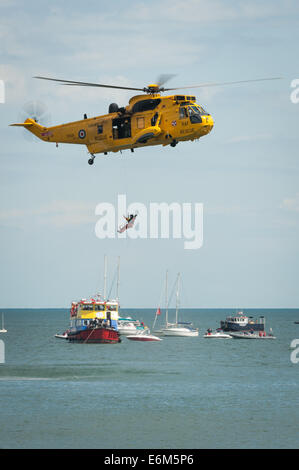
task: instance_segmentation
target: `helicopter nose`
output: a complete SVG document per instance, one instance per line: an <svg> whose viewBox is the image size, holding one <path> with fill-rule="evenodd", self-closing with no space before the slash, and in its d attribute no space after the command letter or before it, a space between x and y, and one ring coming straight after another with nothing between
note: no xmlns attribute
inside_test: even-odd
<svg viewBox="0 0 299 470"><path fill-rule="evenodd" d="M202 117L203 127L204 134L206 134L210 133L214 125L214 121L211 115L207 115L207 116Z"/></svg>
<svg viewBox="0 0 299 470"><path fill-rule="evenodd" d="M209 115L208 117L207 115L206 122L207 124L210 128L211 131L214 125L214 121L211 115Z"/></svg>

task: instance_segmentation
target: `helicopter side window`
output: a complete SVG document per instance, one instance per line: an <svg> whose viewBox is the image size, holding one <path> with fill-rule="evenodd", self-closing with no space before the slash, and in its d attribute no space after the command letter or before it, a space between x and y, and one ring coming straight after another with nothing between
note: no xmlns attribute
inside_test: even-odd
<svg viewBox="0 0 299 470"><path fill-rule="evenodd" d="M151 121L151 125L154 126L155 126L159 115L157 111L153 117L152 117Z"/></svg>
<svg viewBox="0 0 299 470"><path fill-rule="evenodd" d="M98 125L97 128L97 132L98 134L102 134L103 132L103 125Z"/></svg>
<svg viewBox="0 0 299 470"><path fill-rule="evenodd" d="M112 125L113 139L131 138L131 118L125 117L127 118L117 118L112 120Z"/></svg>
<svg viewBox="0 0 299 470"><path fill-rule="evenodd" d="M148 100L143 100L136 102L133 106L132 111L133 113L142 112L146 111L153 110L160 104L161 100L162 99L146 99Z"/></svg>
<svg viewBox="0 0 299 470"><path fill-rule="evenodd" d="M179 110L179 115L180 119L184 119L188 117L187 111L185 107L181 107Z"/></svg>
<svg viewBox="0 0 299 470"><path fill-rule="evenodd" d="M137 127L138 129L142 129L146 126L145 125L144 117L137 117Z"/></svg>

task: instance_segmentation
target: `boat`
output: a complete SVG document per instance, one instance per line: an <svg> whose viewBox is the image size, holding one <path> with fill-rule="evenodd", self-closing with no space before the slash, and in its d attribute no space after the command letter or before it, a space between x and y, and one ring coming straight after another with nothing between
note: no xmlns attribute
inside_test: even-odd
<svg viewBox="0 0 299 470"><path fill-rule="evenodd" d="M162 338L159 337L151 334L149 329L146 329L142 331L141 330L135 334L125 336L127 337L127 339L134 341L141 341L145 342L152 341L162 341Z"/></svg>
<svg viewBox="0 0 299 470"><path fill-rule="evenodd" d="M217 330L213 332L211 329L208 329L204 335L204 338L220 338L231 339L232 337L230 334L226 333L221 330Z"/></svg>
<svg viewBox="0 0 299 470"><path fill-rule="evenodd" d="M71 305L70 314L70 327L67 333L67 340L71 342L90 343L117 343L121 342L120 335L118 331L118 313L119 309L118 294L118 289L119 281L117 284L117 299L113 300L106 299L107 264L107 259L105 255L104 264L104 292L103 299L99 293L94 298L86 299L84 298L78 301L73 301ZM118 274L119 272L119 258L118 260Z"/></svg>
<svg viewBox="0 0 299 470"><path fill-rule="evenodd" d="M168 336L187 337L198 337L199 333L198 329L194 328L193 329L192 323L189 323L177 322L172 324L168 323L166 327L161 329L164 336Z"/></svg>
<svg viewBox="0 0 299 470"><path fill-rule="evenodd" d="M129 335L134 334L145 329L145 327L144 323L139 321L139 320L132 319L131 317L120 317L118 320L118 328L119 334L124 335Z"/></svg>
<svg viewBox="0 0 299 470"><path fill-rule="evenodd" d="M7 331L4 327L4 314L2 314L2 328L0 329L0 333L6 333Z"/></svg>
<svg viewBox="0 0 299 470"><path fill-rule="evenodd" d="M249 331L265 331L265 318L261 315L259 319L254 320L253 317L249 317L244 314L243 311L239 311L236 315L231 315L227 317L225 321L220 321L220 329L226 332Z"/></svg>
<svg viewBox="0 0 299 470"><path fill-rule="evenodd" d="M54 337L61 339L68 339L68 333L67 331L62 334L55 334Z"/></svg>
<svg viewBox="0 0 299 470"><path fill-rule="evenodd" d="M249 331L231 332L230 334L232 338L239 339L263 339L261 340L270 339L276 339L276 338L273 334L271 329L269 334L268 334L264 331L254 332L256 331Z"/></svg>
<svg viewBox="0 0 299 470"><path fill-rule="evenodd" d="M168 322L168 302L167 295L168 273L166 273L166 325L159 330L159 334L165 336L188 337L195 337L199 336L199 332L197 328L194 328L191 322L178 322L179 302L179 294L180 276L179 272L177 276L176 287L176 312L175 323Z"/></svg>
<svg viewBox="0 0 299 470"><path fill-rule="evenodd" d="M71 342L94 343L116 343L120 342L120 335L117 329L118 311L118 303L116 300L106 301L98 294L96 299L92 298L88 300L86 299L82 299L77 302L72 302L71 311L71 324L68 333L67 340Z"/></svg>

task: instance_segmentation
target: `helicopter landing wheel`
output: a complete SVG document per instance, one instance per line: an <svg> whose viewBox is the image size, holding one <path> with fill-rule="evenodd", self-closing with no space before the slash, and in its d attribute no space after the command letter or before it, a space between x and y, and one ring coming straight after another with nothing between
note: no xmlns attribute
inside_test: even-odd
<svg viewBox="0 0 299 470"><path fill-rule="evenodd" d="M176 146L178 142L175 140L174 140L169 144L173 147L175 147Z"/></svg>
<svg viewBox="0 0 299 470"><path fill-rule="evenodd" d="M95 155L91 153L90 152L91 157L88 161L89 166L90 165L93 165L95 157Z"/></svg>

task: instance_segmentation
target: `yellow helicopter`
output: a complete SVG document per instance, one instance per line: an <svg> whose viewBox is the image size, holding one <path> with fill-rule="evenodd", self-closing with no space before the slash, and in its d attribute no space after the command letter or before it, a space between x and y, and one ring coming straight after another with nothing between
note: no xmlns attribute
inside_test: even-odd
<svg viewBox="0 0 299 470"><path fill-rule="evenodd" d="M196 103L196 97L188 94L161 96L161 93L185 89L269 80L275 80L279 78L267 78L219 83L210 83L178 88L163 88L163 84L174 75L161 75L156 83L143 88L136 88L66 80L38 76L33 78L52 81L69 86L98 87L127 90L140 91L144 93L132 97L127 107L120 107L115 103L110 104L108 114L90 118L85 115L82 120L50 127L46 127L38 123L36 117L27 118L25 122L11 125L23 127L42 140L48 142L77 144L86 145L90 156L88 163L92 166L96 154L100 153L117 152L130 148L133 153L135 148L157 145L168 145L175 147L179 141L192 141L210 133L214 124L212 116L200 105Z"/></svg>

